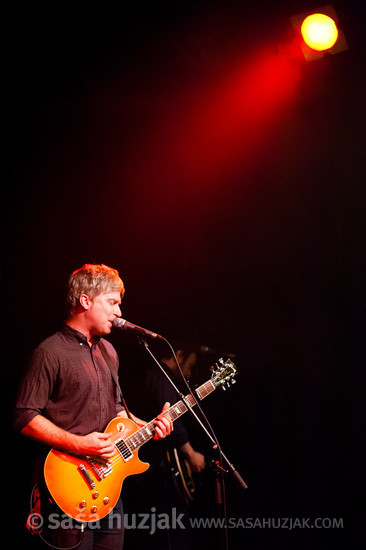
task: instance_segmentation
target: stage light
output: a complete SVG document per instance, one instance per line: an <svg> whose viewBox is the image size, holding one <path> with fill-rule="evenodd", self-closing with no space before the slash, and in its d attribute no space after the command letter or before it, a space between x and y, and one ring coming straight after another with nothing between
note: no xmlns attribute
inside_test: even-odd
<svg viewBox="0 0 366 550"><path fill-rule="evenodd" d="M314 13L305 18L301 26L301 34L306 44L311 48L317 51L324 51L333 47L337 40L339 33L335 21L330 17L321 13Z"/></svg>
<svg viewBox="0 0 366 550"><path fill-rule="evenodd" d="M297 15L290 18L291 23L298 37L302 51L306 60L310 61L324 57L327 54L334 54L349 49L342 29L340 28L339 19L332 5L329 4L316 9L314 12L305 12Z"/></svg>

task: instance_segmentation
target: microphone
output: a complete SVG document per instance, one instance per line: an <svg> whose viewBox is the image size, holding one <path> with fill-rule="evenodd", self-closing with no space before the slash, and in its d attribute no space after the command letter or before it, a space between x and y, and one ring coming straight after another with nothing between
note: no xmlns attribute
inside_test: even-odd
<svg viewBox="0 0 366 550"><path fill-rule="evenodd" d="M149 336L153 338L159 338L163 339L163 337L153 332L146 329L133 324L121 318L115 318L113 321L113 326L120 329L127 330L131 330L145 336Z"/></svg>

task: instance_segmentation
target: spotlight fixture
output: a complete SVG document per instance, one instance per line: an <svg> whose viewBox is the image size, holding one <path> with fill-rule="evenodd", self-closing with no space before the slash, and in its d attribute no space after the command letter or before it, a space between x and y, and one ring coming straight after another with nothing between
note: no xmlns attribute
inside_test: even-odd
<svg viewBox="0 0 366 550"><path fill-rule="evenodd" d="M349 49L343 31L339 27L339 19L332 5L331 4L318 8L311 12L305 12L294 16L290 18L291 23L300 40L301 48L306 60L310 61L324 57L325 54L334 54Z"/></svg>

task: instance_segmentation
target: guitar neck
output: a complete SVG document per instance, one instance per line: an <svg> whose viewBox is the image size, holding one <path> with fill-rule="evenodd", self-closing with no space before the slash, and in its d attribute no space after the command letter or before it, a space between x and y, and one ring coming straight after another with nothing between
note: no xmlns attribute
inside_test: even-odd
<svg viewBox="0 0 366 550"><path fill-rule="evenodd" d="M132 434L126 439L126 443L132 452L154 437L155 433L155 419L154 419ZM163 415L173 422L185 413L196 404L196 400L192 394L190 394L183 399L179 401L169 408ZM210 380L200 386L196 391L197 397L201 400L214 391L216 387L213 382Z"/></svg>

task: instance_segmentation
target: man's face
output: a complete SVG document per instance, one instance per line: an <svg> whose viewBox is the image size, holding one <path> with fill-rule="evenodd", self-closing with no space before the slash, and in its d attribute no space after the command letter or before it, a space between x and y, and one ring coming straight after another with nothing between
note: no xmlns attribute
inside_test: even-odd
<svg viewBox="0 0 366 550"><path fill-rule="evenodd" d="M102 336L110 333L112 328L113 322L116 317L121 317L121 311L120 307L121 303L121 297L119 292L112 292L99 295L89 301L89 306L87 312L87 316L90 334L97 336Z"/></svg>

